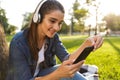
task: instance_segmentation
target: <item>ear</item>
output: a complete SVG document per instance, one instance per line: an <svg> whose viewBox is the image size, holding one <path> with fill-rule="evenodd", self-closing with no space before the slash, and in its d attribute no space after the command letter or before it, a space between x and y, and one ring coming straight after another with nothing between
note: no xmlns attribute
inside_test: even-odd
<svg viewBox="0 0 120 80"><path fill-rule="evenodd" d="M41 7L47 0L42 0L38 5L35 12L33 16L33 22L36 23L40 22L41 20L41 13L40 15L39 11Z"/></svg>

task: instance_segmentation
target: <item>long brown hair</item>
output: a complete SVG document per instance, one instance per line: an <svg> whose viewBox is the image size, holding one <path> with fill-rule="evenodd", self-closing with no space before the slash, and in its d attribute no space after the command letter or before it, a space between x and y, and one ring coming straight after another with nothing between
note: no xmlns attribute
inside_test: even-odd
<svg viewBox="0 0 120 80"><path fill-rule="evenodd" d="M0 65L1 63L0 70L0 80L5 80L7 72L8 64L8 58L9 54L7 53L9 53L8 46L5 33L4 32L3 26L0 24Z"/></svg>
<svg viewBox="0 0 120 80"><path fill-rule="evenodd" d="M32 23L30 23L28 32L27 36L28 42L31 52L31 53L33 57L33 59L37 61L38 59L38 48L37 50L38 42L37 44L38 40L37 42L38 38L38 34L37 29L38 24L42 23L43 19L44 18L46 14L48 14L54 10L59 10L64 13L64 9L62 5L56 0L47 0L41 7L39 11L39 14L41 14L41 21L37 23L34 23L32 19L31 22Z"/></svg>

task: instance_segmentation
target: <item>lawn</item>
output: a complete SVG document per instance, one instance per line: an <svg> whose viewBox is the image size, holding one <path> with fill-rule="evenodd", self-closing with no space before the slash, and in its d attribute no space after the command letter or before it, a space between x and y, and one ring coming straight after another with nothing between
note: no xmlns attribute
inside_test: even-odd
<svg viewBox="0 0 120 80"><path fill-rule="evenodd" d="M104 37L104 42L102 47L95 51L90 54L87 58L85 63L88 64L94 65L98 66L99 72L98 70L100 80L120 80L120 37ZM60 36L61 39L63 43L67 49L70 53L77 49L80 45L85 40L86 36L70 36L72 37L68 36ZM7 40L8 42L12 40L10 39L14 36L7 36Z"/></svg>
<svg viewBox="0 0 120 80"><path fill-rule="evenodd" d="M94 65L98 66L99 71L98 71L100 78L100 80L119 80L120 78L120 40L119 42L120 38L120 37L104 37L104 42L102 46L102 47L95 51L90 54L87 58L85 63L88 64ZM85 39L86 37L77 36L75 37L76 36L67 37L61 36L61 39L63 43L67 49L70 53L72 52L80 46Z"/></svg>

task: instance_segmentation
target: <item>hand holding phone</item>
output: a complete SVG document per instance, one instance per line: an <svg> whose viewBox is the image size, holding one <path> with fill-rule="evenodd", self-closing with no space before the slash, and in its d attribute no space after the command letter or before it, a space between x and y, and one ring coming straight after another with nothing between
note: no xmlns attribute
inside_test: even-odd
<svg viewBox="0 0 120 80"><path fill-rule="evenodd" d="M91 53L92 50L93 52L94 46L89 46L88 48L87 46L77 58L74 62L73 64L75 64L82 60L85 60L87 56Z"/></svg>

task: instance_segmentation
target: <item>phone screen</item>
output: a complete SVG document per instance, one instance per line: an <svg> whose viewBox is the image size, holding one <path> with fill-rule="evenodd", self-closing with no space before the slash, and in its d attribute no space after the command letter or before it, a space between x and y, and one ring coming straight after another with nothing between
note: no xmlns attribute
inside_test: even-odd
<svg viewBox="0 0 120 80"><path fill-rule="evenodd" d="M88 55L89 55L92 50L93 52L94 46L89 46L88 48L87 46L77 58L74 62L73 64L77 63L82 60L85 60Z"/></svg>

